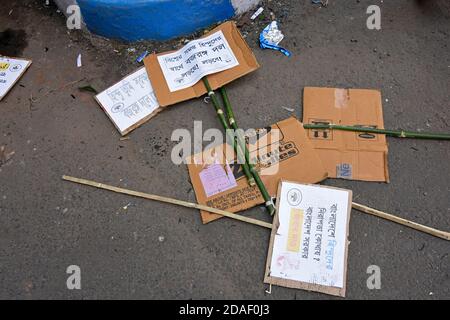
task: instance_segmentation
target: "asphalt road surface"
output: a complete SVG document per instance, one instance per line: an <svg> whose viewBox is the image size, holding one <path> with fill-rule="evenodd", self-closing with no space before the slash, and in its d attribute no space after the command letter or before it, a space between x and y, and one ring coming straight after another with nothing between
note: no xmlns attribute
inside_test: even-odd
<svg viewBox="0 0 450 320"><path fill-rule="evenodd" d="M170 155L175 143L170 138L175 128L193 129L194 120L203 121L203 130L221 127L211 107L198 98L169 108L135 131L124 141L89 92L79 92L78 87L85 84L103 90L139 66L134 60L143 48L159 51L179 47L183 39L158 44L152 42L127 45L67 30L64 17L53 7L43 7L43 1L9 1L0 6L0 32L11 29L0 42L0 53L33 59L32 67L0 104L0 145L15 153L8 161L0 156L0 299L118 299L125 298L148 299L329 299L327 295L277 287L268 295L263 279L269 236L269 230L226 219L203 226L197 211L134 198L61 181L62 174L77 176L143 191L191 201L196 200L185 165L173 165ZM257 37L262 28L270 19L269 15L261 16L256 23L243 25L242 31L261 65L259 70L232 83L228 91L241 126L249 128L263 127L293 115L302 118L302 87L313 86L378 89L382 91L385 127L444 132L450 132L450 99L449 10L445 1L329 1L328 8L321 8L307 0L269 3L285 36L282 45L294 53L290 59L275 51L258 49ZM450 299L450 242L352 210L348 262L347 299ZM327 179L324 184L352 189L357 201L439 229L450 230L450 144L446 142L389 139L390 184ZM377 3L382 9L381 30L368 30L366 8ZM68 290L66 268L75 264L81 268L81 290ZM381 289L369 290L367 286L367 267L378 265L381 271ZM258 207L248 211L247 216L269 220L264 210ZM76 68L76 58L81 52L83 67ZM292 113L282 107L295 109Z"/></svg>

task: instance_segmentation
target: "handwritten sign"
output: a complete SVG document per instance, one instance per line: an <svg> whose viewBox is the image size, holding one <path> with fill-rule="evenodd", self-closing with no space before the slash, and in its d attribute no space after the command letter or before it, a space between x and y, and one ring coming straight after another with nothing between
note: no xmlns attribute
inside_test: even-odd
<svg viewBox="0 0 450 320"><path fill-rule="evenodd" d="M222 31L217 31L209 36L201 39L191 41L181 49L175 52L158 56L158 60L170 91L172 92L186 88L191 86L198 82L203 76L232 68L239 64Z"/></svg>
<svg viewBox="0 0 450 320"><path fill-rule="evenodd" d="M11 58L0 56L0 100L5 96L27 69L31 64L30 60L23 59Z"/></svg>
<svg viewBox="0 0 450 320"><path fill-rule="evenodd" d="M235 178L228 163L226 163L225 168L222 164L216 163L205 167L199 174L206 196L210 197L222 192L228 190L237 186Z"/></svg>
<svg viewBox="0 0 450 320"><path fill-rule="evenodd" d="M351 191L317 185L308 185L283 181L280 185L277 215L274 220L280 222L272 234L265 282L338 295L345 295L346 265L348 224L351 207Z"/></svg>
<svg viewBox="0 0 450 320"><path fill-rule="evenodd" d="M153 89L149 80L145 67L140 68L140 69L124 78L119 82L97 95L96 99L113 122L123 136L146 121L155 114L159 106L158 102L154 94Z"/></svg>

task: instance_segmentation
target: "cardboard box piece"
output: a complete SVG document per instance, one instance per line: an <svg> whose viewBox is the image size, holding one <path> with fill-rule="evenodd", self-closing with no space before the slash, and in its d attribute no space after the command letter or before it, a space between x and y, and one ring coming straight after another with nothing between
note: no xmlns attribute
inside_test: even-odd
<svg viewBox="0 0 450 320"><path fill-rule="evenodd" d="M389 177L387 160L388 148L385 135L380 135L358 132L351 132L339 130L307 130L309 138L328 172L329 177L357 180L389 182ZM375 128L384 128L381 97L381 93L376 90L327 88L305 87L303 102L303 122L311 124L330 123L339 125L364 126Z"/></svg>
<svg viewBox="0 0 450 320"><path fill-rule="evenodd" d="M229 21L220 25L206 34L203 38L212 34L217 31L221 30L238 61L239 65L230 69L213 74L208 75L208 80L213 90L223 86L259 68L259 65L253 53L238 30L234 22ZM161 106L168 106L183 101L202 96L207 93L202 80L191 87L177 91L171 92L170 91L158 61L157 56L167 54L167 52L157 54L153 53L144 59L144 63L158 101Z"/></svg>
<svg viewBox="0 0 450 320"><path fill-rule="evenodd" d="M256 148L265 148L262 156L260 153L260 161L255 165L258 169L262 180L271 196L276 196L279 179L289 179L309 183L316 183L326 178L327 174L320 159L311 144L301 123L296 118L292 117L272 125L266 135L262 135L257 139L249 139L248 148L252 159L257 152ZM210 196L206 195L205 189L212 190L209 186L204 185L204 170L209 170L205 163L211 162L212 153L224 155L225 145L221 145L207 151L187 158L189 175L195 192L198 203L233 212L241 211L263 203L264 201L257 186L249 186L246 178L239 164L234 165L234 152L228 152L224 157L230 165L237 185L229 184L225 191ZM201 216L203 223L208 223L222 216L201 211ZM195 160L202 154L204 158L203 164ZM279 129L279 135L269 134L274 129ZM220 183L226 181L226 179L220 179Z"/></svg>

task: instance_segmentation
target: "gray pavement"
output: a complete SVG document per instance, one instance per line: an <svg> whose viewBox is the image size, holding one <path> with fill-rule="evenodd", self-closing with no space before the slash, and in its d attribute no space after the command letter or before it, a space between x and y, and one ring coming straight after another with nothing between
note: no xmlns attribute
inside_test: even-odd
<svg viewBox="0 0 450 320"><path fill-rule="evenodd" d="M203 226L198 213L193 210L142 200L63 182L60 176L67 174L191 201L195 200L185 165L173 165L169 156L175 143L169 140L175 128L193 129L193 120L201 120L205 129L220 126L211 107L198 99L172 106L132 133L125 142L89 93L79 92L78 86L85 83L102 90L138 67L125 45L67 31L64 18L54 8L44 8L41 1L9 1L0 6L0 31L10 28L24 31L13 47L16 55L33 59L33 65L20 82L0 104L0 144L16 154L0 170L0 299L125 299L329 299L327 295L273 286L271 295L266 294L263 279L269 236L269 230L225 219ZM255 128L266 126L291 115L283 106L296 109L292 114L302 118L302 89L305 85L380 89L383 97L385 127L442 132L450 132L449 86L450 60L449 11L445 1L330 1L327 9L312 5L309 0L271 3L285 37L283 46L293 51L290 59L274 51L258 49L257 37L268 18L242 29L261 66L259 70L230 84L228 92L241 126ZM450 243L352 210L348 264L347 299L450 299ZM450 146L448 142L390 139L389 144L390 184L327 179L324 184L352 189L357 201L439 229L450 230ZM371 4L380 4L382 9L382 31L366 29L366 7ZM66 269L70 264L81 267L82 290L68 290ZM369 290L366 285L368 265L380 265L382 284L381 290ZM144 43L135 46L159 51L179 45L179 40L162 44ZM265 210L258 207L248 211L249 216L267 220ZM82 53L83 68L76 68L76 57Z"/></svg>

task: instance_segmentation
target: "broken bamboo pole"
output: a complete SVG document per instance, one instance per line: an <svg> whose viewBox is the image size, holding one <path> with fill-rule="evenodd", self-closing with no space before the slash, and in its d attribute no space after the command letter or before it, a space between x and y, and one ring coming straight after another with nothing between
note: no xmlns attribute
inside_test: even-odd
<svg viewBox="0 0 450 320"><path fill-rule="evenodd" d="M402 225L437 237L447 240L450 240L450 232L447 232L439 230L426 226L417 223L385 212L360 204L353 202L352 205L353 208L364 213L379 217Z"/></svg>
<svg viewBox="0 0 450 320"><path fill-rule="evenodd" d="M226 211L218 209L195 203L184 201L162 196L140 192L113 186L89 180L68 176L65 175L61 178L64 180L69 181L80 184L86 185L119 193L133 196L177 205L206 211L228 217L237 220L256 225L270 229L271 229L273 224L262 221Z"/></svg>

